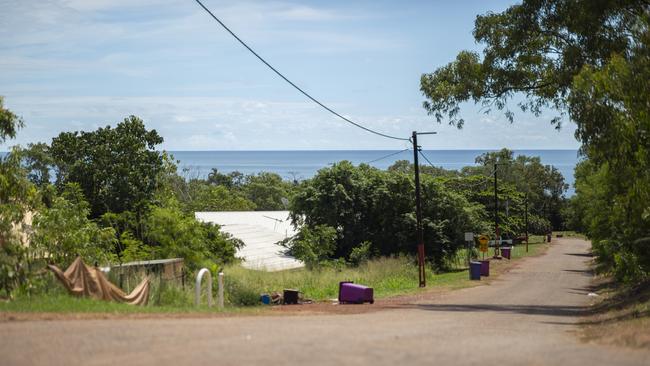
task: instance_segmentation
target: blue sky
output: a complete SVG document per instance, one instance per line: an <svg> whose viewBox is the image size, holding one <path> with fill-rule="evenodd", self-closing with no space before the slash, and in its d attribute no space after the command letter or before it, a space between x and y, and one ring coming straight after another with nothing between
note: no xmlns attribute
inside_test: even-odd
<svg viewBox="0 0 650 366"><path fill-rule="evenodd" d="M144 119L149 128L155 128L166 139L162 147L169 150L281 150L304 149L402 149L405 143L376 137L334 118L284 83L216 24L193 0L0 0L0 95L4 95L6 106L24 117L26 126L12 143L47 142L62 131L89 130L117 122L132 113ZM517 149L573 149L579 147L573 136L576 127L567 120L559 133L548 122L554 114L550 112L538 118L520 111L511 125L501 113L483 114L472 104L463 105L462 113L467 125L461 130L436 122L421 108L423 97L419 90L419 76L447 63L462 49L481 50L470 35L476 14L502 11L514 1L235 1L203 0L209 8L265 58L303 88L345 116L371 128L390 134L407 137L412 130L435 130L440 134L422 139L424 149L478 149L507 147Z"/></svg>

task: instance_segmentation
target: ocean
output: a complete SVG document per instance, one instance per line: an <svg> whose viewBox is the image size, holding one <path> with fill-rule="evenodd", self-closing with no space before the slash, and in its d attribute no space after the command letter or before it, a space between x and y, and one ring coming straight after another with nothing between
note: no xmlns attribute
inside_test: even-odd
<svg viewBox="0 0 650 366"><path fill-rule="evenodd" d="M341 160L349 160L355 165L366 163L384 170L398 160L407 160L412 161L413 157L412 151L384 150L311 150L309 151L169 151L178 162L178 173L187 178L205 178L215 168L224 173L236 171L246 174L253 174L261 172L270 172L277 173L285 179L294 179L301 180L313 177L317 171ZM543 164L555 166L561 173L570 187L566 195L571 197L574 193L573 183L574 179L573 171L579 159L576 150L514 150L515 155L539 156ZM463 167L476 165L475 158L483 153L495 150L424 150L423 154L430 160L433 165L447 169L457 170ZM421 165L428 163L420 158ZM0 152L0 157L4 156L7 152Z"/></svg>
<svg viewBox="0 0 650 366"><path fill-rule="evenodd" d="M385 150L312 150L310 151L169 151L178 162L179 174L189 178L199 177L204 178L215 168L224 173L236 171L246 174L252 174L264 171L277 173L284 178L301 180L313 177L317 171L341 160L348 160L355 164L366 163L384 170L398 160L413 160L413 151ZM573 171L578 161L577 150L514 150L516 155L539 156L543 164L555 166L562 174L570 186L567 196L574 195L573 184L574 180ZM490 150L424 150L423 154L430 160L433 165L448 169L457 170L463 167L476 165L474 158ZM376 160L391 154L395 154L384 159ZM420 158L421 165L427 162Z"/></svg>

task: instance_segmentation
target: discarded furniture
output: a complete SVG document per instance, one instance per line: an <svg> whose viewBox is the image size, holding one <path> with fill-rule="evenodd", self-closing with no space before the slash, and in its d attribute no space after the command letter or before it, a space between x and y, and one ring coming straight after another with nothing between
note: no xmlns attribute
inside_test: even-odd
<svg viewBox="0 0 650 366"><path fill-rule="evenodd" d="M357 284L350 281L339 282L339 298L338 296L339 303L354 303L361 304L367 302L373 305L374 299L373 288Z"/></svg>
<svg viewBox="0 0 650 366"><path fill-rule="evenodd" d="M298 299L299 291L294 289L285 289L283 293L283 303L286 304L298 304Z"/></svg>

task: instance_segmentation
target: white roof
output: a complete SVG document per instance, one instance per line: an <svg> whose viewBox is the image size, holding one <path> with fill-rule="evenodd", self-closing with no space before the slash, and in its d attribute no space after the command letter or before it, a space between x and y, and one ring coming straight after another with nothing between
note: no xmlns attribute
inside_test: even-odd
<svg viewBox="0 0 650 366"><path fill-rule="evenodd" d="M221 226L221 231L228 233L244 242L244 247L238 250L237 256L244 259L243 266L252 269L274 271L304 267L303 263L290 256L284 254L285 248L276 243L297 233L294 229L289 219L289 211L220 211L218 212L195 212L196 220L214 223Z"/></svg>

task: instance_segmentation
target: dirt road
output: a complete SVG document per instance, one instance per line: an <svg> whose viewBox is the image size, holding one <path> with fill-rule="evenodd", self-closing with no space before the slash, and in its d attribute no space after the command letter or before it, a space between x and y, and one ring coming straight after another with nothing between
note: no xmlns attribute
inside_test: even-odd
<svg viewBox="0 0 650 366"><path fill-rule="evenodd" d="M7 365L221 365L286 364L319 365L419 365L650 365L650 352L607 347L582 343L576 333L579 316L592 300L587 296L591 277L587 266L589 243L576 239L561 239L543 256L528 259L520 266L487 285L456 291L396 308L361 314L345 315L264 316L200 319L85 320L0 322L0 365Z"/></svg>

